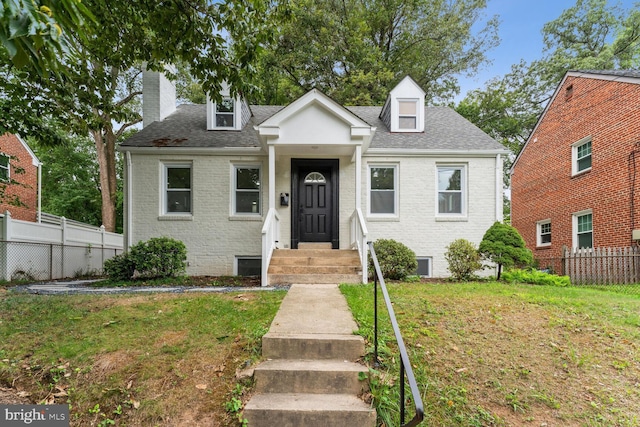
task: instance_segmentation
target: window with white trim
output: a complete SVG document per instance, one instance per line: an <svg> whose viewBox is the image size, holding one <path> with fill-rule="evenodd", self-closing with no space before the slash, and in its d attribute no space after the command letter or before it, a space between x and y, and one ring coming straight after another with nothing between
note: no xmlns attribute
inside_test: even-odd
<svg viewBox="0 0 640 427"><path fill-rule="evenodd" d="M164 187L163 208L162 210L163 214L192 214L192 165L189 163L165 163L163 166Z"/></svg>
<svg viewBox="0 0 640 427"><path fill-rule="evenodd" d="M399 114L398 119L398 128L401 130L414 130L417 128L418 118L417 100L398 100L398 110Z"/></svg>
<svg viewBox="0 0 640 427"><path fill-rule="evenodd" d="M230 98L225 98L220 102L215 104L215 128L228 128L232 129L235 128L235 100Z"/></svg>
<svg viewBox="0 0 640 427"><path fill-rule="evenodd" d="M10 156L7 155L3 153L0 153L0 181L5 181L5 182L10 180Z"/></svg>
<svg viewBox="0 0 640 427"><path fill-rule="evenodd" d="M590 136L580 140L572 145L572 175L574 175L590 170L592 166L592 139Z"/></svg>
<svg viewBox="0 0 640 427"><path fill-rule="evenodd" d="M461 215L465 214L466 206L466 167L462 165L441 165L437 166L438 210L438 214L443 215Z"/></svg>
<svg viewBox="0 0 640 427"><path fill-rule="evenodd" d="M551 221L549 220L537 221L537 246L550 246L552 241L552 234Z"/></svg>
<svg viewBox="0 0 640 427"><path fill-rule="evenodd" d="M373 215L397 215L397 165L369 165L369 213Z"/></svg>
<svg viewBox="0 0 640 427"><path fill-rule="evenodd" d="M417 268L415 274L421 277L431 277L431 273L432 257L417 257Z"/></svg>
<svg viewBox="0 0 640 427"><path fill-rule="evenodd" d="M593 215L591 210L587 210L573 214L574 243L575 248L593 248Z"/></svg>
<svg viewBox="0 0 640 427"><path fill-rule="evenodd" d="M234 177L233 206L233 214L261 215L261 168L257 165L234 165L233 173Z"/></svg>

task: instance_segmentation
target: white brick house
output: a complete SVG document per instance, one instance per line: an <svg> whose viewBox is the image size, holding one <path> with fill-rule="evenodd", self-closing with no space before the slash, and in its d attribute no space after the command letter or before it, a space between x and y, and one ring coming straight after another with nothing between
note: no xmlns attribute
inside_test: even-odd
<svg viewBox="0 0 640 427"><path fill-rule="evenodd" d="M315 89L287 106L249 106L243 99L231 99L226 92L221 104L175 106L175 94L157 93L173 89L160 74L145 75L145 128L124 142L119 149L125 154L125 241L128 246L155 236L168 236L184 241L188 251L188 275L230 275L263 272L263 285L267 283L266 273L273 248L296 250L300 242L330 242L334 249L359 249L363 261L367 259L363 242L387 237L404 243L418 255L420 273L437 278L449 275L444 255L448 243L462 237L478 244L487 228L502 217L502 158L508 153L505 148L448 107L424 107L424 91L408 76L391 91L383 107L344 107Z"/></svg>

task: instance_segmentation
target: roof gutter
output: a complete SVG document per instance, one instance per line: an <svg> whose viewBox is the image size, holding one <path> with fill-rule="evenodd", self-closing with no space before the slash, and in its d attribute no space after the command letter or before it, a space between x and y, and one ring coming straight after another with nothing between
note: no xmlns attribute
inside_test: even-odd
<svg viewBox="0 0 640 427"><path fill-rule="evenodd" d="M225 147L221 148L217 147L142 147L120 146L116 149L122 153L141 154L147 154L170 155L182 154L187 155L260 155L265 156L268 154L260 147Z"/></svg>
<svg viewBox="0 0 640 427"><path fill-rule="evenodd" d="M362 156L386 156L409 157L415 156L434 157L467 157L471 156L478 157L494 157L497 155L507 155L511 153L508 149L474 150L450 150L428 149L409 149L403 148L399 149L379 148L370 148Z"/></svg>

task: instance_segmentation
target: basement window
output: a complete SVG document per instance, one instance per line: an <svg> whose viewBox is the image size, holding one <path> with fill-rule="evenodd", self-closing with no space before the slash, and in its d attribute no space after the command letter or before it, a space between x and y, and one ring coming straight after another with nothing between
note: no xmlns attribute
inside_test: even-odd
<svg viewBox="0 0 640 427"><path fill-rule="evenodd" d="M235 275L240 276L244 276L257 277L261 276L261 257L257 256L236 256L235 261Z"/></svg>
<svg viewBox="0 0 640 427"><path fill-rule="evenodd" d="M432 257L417 257L417 268L415 274L421 277L431 277L431 273Z"/></svg>

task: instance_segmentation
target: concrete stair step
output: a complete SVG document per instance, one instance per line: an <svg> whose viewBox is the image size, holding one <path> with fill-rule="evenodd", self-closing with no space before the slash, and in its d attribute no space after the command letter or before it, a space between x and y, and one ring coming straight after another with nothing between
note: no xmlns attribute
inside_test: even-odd
<svg viewBox="0 0 640 427"><path fill-rule="evenodd" d="M330 284L351 283L355 284L362 283L362 274L321 274L269 274L269 284L272 285L299 284Z"/></svg>
<svg viewBox="0 0 640 427"><path fill-rule="evenodd" d="M332 244L329 242L307 242L303 243L298 243L298 249L305 249L326 250L332 250Z"/></svg>
<svg viewBox="0 0 640 427"><path fill-rule="evenodd" d="M364 355L365 351L365 346L363 337L355 335L317 334L281 334L269 332L262 337L262 354L265 359L310 359L325 360L332 359L352 361L356 361Z"/></svg>
<svg viewBox="0 0 640 427"><path fill-rule="evenodd" d="M272 257L270 265L307 266L353 266L360 267L360 260L358 256L350 256L336 257L333 256L329 257L301 256L297 257L287 256L276 256Z"/></svg>
<svg viewBox="0 0 640 427"><path fill-rule="evenodd" d="M301 427L351 426L358 427L375 427L376 417L375 409L354 395L344 394L314 394L292 393L275 393L263 394L259 393L252 396L251 400L245 405L244 414L250 427Z"/></svg>
<svg viewBox="0 0 640 427"><path fill-rule="evenodd" d="M279 359L275 360L268 360L262 363L255 369L254 376L257 393L299 393L322 394L348 394L359 395L369 389L368 379L368 369L359 363L337 360L300 360ZM363 374L365 379L360 379Z"/></svg>
<svg viewBox="0 0 640 427"><path fill-rule="evenodd" d="M268 274L342 274L346 275L353 274L357 274L359 271L359 266L350 266L346 265L332 266L327 265L321 266L307 266L285 265L272 265L269 268Z"/></svg>
<svg viewBox="0 0 640 427"><path fill-rule="evenodd" d="M358 252L354 250L336 250L314 249L276 249L273 253L272 257L354 257L358 260Z"/></svg>

